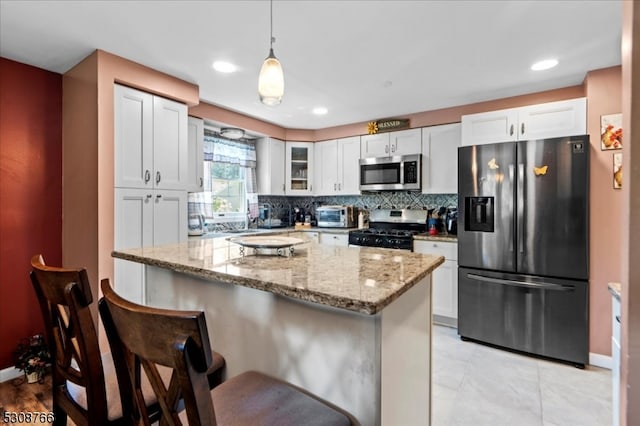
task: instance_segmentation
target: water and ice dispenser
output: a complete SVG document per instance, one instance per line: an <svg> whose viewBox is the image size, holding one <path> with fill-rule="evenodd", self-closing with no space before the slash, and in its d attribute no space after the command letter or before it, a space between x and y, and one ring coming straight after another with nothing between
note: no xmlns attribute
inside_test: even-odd
<svg viewBox="0 0 640 426"><path fill-rule="evenodd" d="M495 201L494 197L488 197L465 197L465 214L464 223L465 231L490 232L494 232L494 215Z"/></svg>

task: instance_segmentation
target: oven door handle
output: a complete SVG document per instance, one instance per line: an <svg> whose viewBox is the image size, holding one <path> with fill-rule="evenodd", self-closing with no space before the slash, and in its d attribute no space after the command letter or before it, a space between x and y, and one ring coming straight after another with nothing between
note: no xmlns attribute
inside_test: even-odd
<svg viewBox="0 0 640 426"><path fill-rule="evenodd" d="M562 291L566 292L574 290L574 286L568 286L556 284L548 283L534 283L514 280L510 280L497 278L488 277L476 274L468 273L467 278L479 281L497 284L513 286L520 287L531 288L543 290Z"/></svg>

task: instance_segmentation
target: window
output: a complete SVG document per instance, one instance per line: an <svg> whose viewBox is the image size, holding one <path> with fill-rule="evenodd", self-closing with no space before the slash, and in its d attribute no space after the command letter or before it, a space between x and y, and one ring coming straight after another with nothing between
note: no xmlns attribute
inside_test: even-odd
<svg viewBox="0 0 640 426"><path fill-rule="evenodd" d="M204 215L208 224L218 230L247 228L247 211L253 216L257 216L257 199L255 179L255 142L245 140L229 140L221 137L214 131L205 127L204 160L204 192L189 194L189 213L198 213Z"/></svg>
<svg viewBox="0 0 640 426"><path fill-rule="evenodd" d="M208 180L205 184L205 190L212 192L212 212L241 212L246 211L245 181L244 170L238 164L213 162L209 162L206 168Z"/></svg>

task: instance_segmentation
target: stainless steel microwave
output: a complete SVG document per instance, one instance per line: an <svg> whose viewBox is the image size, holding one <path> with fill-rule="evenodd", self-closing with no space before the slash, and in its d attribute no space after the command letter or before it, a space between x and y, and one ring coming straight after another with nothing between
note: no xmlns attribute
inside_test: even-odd
<svg viewBox="0 0 640 426"><path fill-rule="evenodd" d="M421 190L421 154L400 156L366 158L360 159L360 190L365 191L398 190Z"/></svg>

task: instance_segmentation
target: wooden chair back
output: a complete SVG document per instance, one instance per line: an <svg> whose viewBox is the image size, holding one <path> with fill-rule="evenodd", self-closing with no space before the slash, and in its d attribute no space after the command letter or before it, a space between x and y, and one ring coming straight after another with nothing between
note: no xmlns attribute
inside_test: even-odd
<svg viewBox="0 0 640 426"><path fill-rule="evenodd" d="M116 369L124 369L128 372L138 408L143 414L141 418L144 424L148 424L148 416L144 415L144 403L140 387L141 366L148 376L159 403L162 415L160 425L182 425L178 415L182 398L190 425L216 425L214 409L211 399L207 372L212 362L212 355L204 313L200 311L180 311L154 308L136 304L122 298L112 288L107 278L100 282L103 296L99 302L99 309L110 343ZM157 365L163 365L174 370L169 386L165 385L158 374Z"/></svg>
<svg viewBox="0 0 640 426"><path fill-rule="evenodd" d="M34 255L31 260L32 269L30 277L37 295L44 320L48 343L53 356L52 369L53 401L57 423L66 418L67 413L77 425L99 424L106 423L108 410L103 367L96 329L90 310L90 306L93 300L86 269L65 269L45 265L42 255ZM67 380L86 389L86 409L77 404L67 391ZM122 408L127 408L130 399L121 395Z"/></svg>

